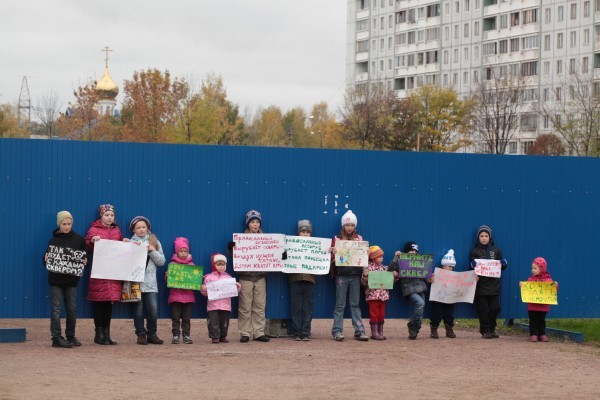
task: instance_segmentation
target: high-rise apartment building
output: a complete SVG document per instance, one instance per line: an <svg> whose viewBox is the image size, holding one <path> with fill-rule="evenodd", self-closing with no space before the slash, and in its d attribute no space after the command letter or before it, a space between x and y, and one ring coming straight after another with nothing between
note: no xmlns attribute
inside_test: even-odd
<svg viewBox="0 0 600 400"><path fill-rule="evenodd" d="M480 81L497 76L519 76L526 84L522 98L526 104L520 111L519 129L508 144L506 154L525 154L540 133L553 133L552 124L542 111L545 103L560 101L562 96L568 96L569 88L564 86L569 75L594 76L595 68L600 68L600 0L348 0L347 87L377 82L394 91L402 98L412 89L431 83L454 88L462 98L474 93ZM478 151L476 142L471 151Z"/></svg>

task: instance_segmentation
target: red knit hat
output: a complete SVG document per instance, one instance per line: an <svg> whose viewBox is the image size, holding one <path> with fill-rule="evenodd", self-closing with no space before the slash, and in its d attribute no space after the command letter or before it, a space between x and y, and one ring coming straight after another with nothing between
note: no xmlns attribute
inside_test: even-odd
<svg viewBox="0 0 600 400"><path fill-rule="evenodd" d="M542 274L546 272L547 272L547 263L545 259L541 257L538 257L533 260L533 264L537 265L539 267L541 275Z"/></svg>

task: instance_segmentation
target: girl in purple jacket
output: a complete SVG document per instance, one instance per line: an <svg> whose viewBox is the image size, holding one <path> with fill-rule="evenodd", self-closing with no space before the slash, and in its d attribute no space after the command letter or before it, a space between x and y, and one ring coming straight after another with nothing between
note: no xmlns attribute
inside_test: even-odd
<svg viewBox="0 0 600 400"><path fill-rule="evenodd" d="M224 343L228 342L227 338L231 309L231 297L220 299L207 301L208 321L207 319L209 336L212 340L212 344ZM208 297L207 285L212 282L225 279L233 279L226 271L226 266L227 258L222 254L217 253L211 256L212 273L205 275L201 293ZM238 282L235 283L238 293L241 288L241 284Z"/></svg>
<svg viewBox="0 0 600 400"><path fill-rule="evenodd" d="M195 296L193 290L175 288L171 288L169 294L168 303L171 307L172 331L172 344L179 344L181 332L183 335L183 343L188 344L192 344L193 342L190 336L191 323L190 321L193 304L195 303ZM190 247L189 240L184 237L177 237L174 242L175 254L172 255L171 262L179 264L184 264L193 265L192 255L189 252Z"/></svg>

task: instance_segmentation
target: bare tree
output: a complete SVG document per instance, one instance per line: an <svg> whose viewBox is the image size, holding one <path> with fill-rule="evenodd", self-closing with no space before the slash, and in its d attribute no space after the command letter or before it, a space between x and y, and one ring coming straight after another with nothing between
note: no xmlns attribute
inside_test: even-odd
<svg viewBox="0 0 600 400"><path fill-rule="evenodd" d="M397 118L394 114L399 109L398 100L394 92L385 90L382 85L374 83L367 83L347 90L339 111L344 129L344 135L346 139L356 143L362 149L378 149L385 148L394 129Z"/></svg>
<svg viewBox="0 0 600 400"><path fill-rule="evenodd" d="M570 154L581 156L587 156L595 154L600 136L600 93L598 89L598 83L593 81L593 74L580 72L581 66L574 65L559 81L559 85L552 89L553 97L552 101L543 102L542 108L544 115L553 126L555 131L559 134L566 143Z"/></svg>
<svg viewBox="0 0 600 400"><path fill-rule="evenodd" d="M520 114L528 110L528 106L522 100L523 92L527 85L527 80L522 75L522 71L509 69L508 64L484 69L482 77L476 85L472 94L477 102L477 112L474 120L475 138L484 144L485 153L498 154L504 154L510 141L519 129L520 125Z"/></svg>
<svg viewBox="0 0 600 400"><path fill-rule="evenodd" d="M55 92L48 92L41 97L34 108L33 107L34 114L40 121L44 127L47 136L51 137L54 130L54 124L59 115L60 109L63 106Z"/></svg>

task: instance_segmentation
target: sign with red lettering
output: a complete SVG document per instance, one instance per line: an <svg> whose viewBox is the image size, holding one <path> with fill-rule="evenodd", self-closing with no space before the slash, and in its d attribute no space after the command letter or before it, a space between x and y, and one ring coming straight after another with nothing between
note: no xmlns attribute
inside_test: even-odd
<svg viewBox="0 0 600 400"><path fill-rule="evenodd" d="M475 271L456 272L440 268L436 268L430 290L430 296L429 300L449 304L461 302L473 303L476 287L477 277Z"/></svg>
<svg viewBox="0 0 600 400"><path fill-rule="evenodd" d="M477 275L482 276L497 278L501 278L501 263L499 260L481 259L475 259L476 265L474 270Z"/></svg>
<svg viewBox="0 0 600 400"><path fill-rule="evenodd" d="M235 245L233 248L233 263L234 271L238 272L242 271L279 272L283 271L284 265L282 259L283 252L285 251L285 235L281 234L258 234L234 233L233 238Z"/></svg>

